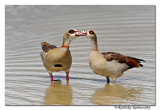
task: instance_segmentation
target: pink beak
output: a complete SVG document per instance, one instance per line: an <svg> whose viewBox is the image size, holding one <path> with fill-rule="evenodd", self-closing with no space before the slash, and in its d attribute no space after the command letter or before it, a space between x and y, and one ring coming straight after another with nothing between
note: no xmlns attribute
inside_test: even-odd
<svg viewBox="0 0 160 110"><path fill-rule="evenodd" d="M86 32L78 31L74 34L77 36L86 36L88 34Z"/></svg>

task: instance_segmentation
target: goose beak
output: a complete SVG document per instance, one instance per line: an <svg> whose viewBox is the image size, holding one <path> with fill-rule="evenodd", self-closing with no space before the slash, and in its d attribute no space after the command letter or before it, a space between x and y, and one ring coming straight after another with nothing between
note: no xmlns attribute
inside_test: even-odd
<svg viewBox="0 0 160 110"><path fill-rule="evenodd" d="M74 34L78 37L81 36L86 36L88 34L84 31L78 31Z"/></svg>

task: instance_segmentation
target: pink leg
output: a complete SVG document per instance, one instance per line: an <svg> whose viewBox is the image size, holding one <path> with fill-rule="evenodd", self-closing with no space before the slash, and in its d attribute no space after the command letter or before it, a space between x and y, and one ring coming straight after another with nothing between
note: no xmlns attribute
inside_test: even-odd
<svg viewBox="0 0 160 110"><path fill-rule="evenodd" d="M69 81L69 72L66 72L66 80Z"/></svg>
<svg viewBox="0 0 160 110"><path fill-rule="evenodd" d="M66 80L69 80L69 75L67 74L66 76Z"/></svg>
<svg viewBox="0 0 160 110"><path fill-rule="evenodd" d="M53 76L51 74L50 77L51 81L53 81Z"/></svg>

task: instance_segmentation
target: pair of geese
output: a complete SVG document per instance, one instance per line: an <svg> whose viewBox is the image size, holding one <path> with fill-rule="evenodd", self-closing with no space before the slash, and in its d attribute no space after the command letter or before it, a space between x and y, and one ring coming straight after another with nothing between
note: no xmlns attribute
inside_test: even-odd
<svg viewBox="0 0 160 110"><path fill-rule="evenodd" d="M142 67L141 61L145 62L144 60L133 57L127 56L114 52L106 52L100 53L98 49L97 38L97 37L94 31L90 30L82 31L78 31L74 29L71 29L63 35L63 43L61 47L57 47L46 42L41 42L41 44L43 52L40 52L43 63L44 66L48 72L50 76L51 81L53 81L53 79L52 72L57 71L65 71L66 73L66 79L68 82L69 78L69 73L72 63L72 58L71 54L69 50L69 46L71 42L71 41L80 36L84 36L88 37L91 41L91 46L92 44L91 51L89 57L89 65L93 72L99 75L105 76L107 80L107 84L108 83L110 82L110 78L112 78L114 85L116 82L116 78L121 77L123 74L123 72L129 69L134 68Z"/></svg>

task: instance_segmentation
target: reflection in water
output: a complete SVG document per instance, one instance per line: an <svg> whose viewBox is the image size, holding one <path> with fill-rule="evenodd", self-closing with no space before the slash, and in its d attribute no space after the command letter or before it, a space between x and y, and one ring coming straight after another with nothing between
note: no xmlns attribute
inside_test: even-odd
<svg viewBox="0 0 160 110"><path fill-rule="evenodd" d="M67 85L63 85L59 82L53 82L49 87L46 92L46 95L44 97L44 102L45 100L44 104L47 105L71 105L72 99L72 90L70 86L69 87L69 82L67 82Z"/></svg>
<svg viewBox="0 0 160 110"><path fill-rule="evenodd" d="M115 84L111 85L108 83L107 83L104 88L96 90L94 94L93 93L91 100L89 100L93 103L97 105L118 105L123 104L127 105L125 104L130 104L134 101L136 101L136 99L137 95L141 92L139 91L134 89L124 88L123 86Z"/></svg>

